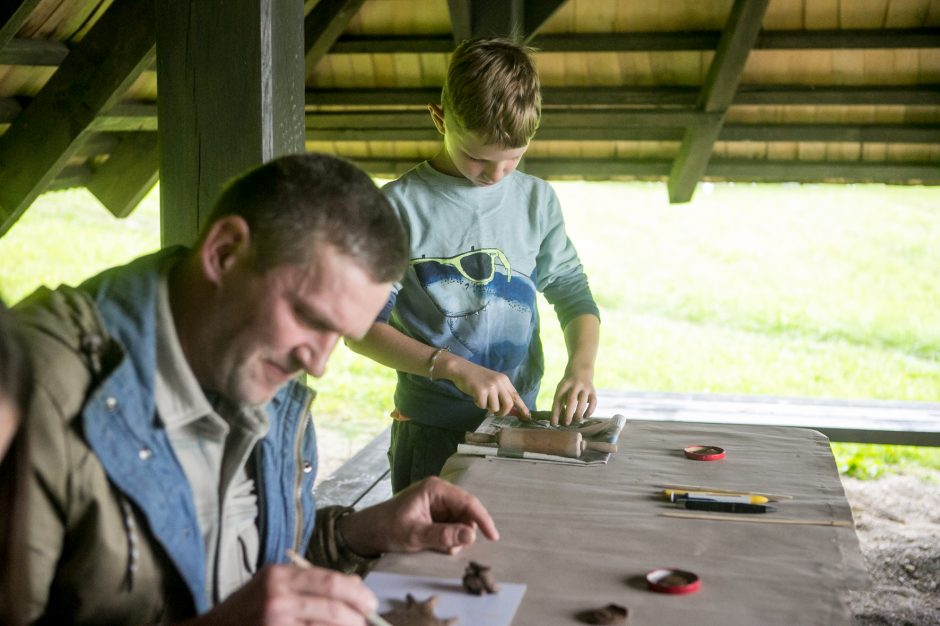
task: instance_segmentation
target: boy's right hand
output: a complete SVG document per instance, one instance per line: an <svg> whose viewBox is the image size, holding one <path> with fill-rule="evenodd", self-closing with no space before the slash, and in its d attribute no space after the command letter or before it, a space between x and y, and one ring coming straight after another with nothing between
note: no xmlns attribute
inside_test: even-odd
<svg viewBox="0 0 940 626"><path fill-rule="evenodd" d="M442 377L452 381L458 389L472 398L477 407L503 417L513 410L522 419L530 419L530 412L509 378L504 374L475 364L449 352L441 353L438 367Z"/></svg>

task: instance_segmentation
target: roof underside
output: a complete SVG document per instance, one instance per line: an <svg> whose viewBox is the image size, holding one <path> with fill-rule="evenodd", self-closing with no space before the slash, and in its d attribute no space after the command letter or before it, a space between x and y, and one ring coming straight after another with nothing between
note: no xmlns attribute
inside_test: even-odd
<svg viewBox="0 0 940 626"><path fill-rule="evenodd" d="M634 179L667 180L673 200L688 200L698 180L878 181L911 184L940 184L940 0L670 0L323 0L307 3L306 148L348 156L376 175L395 176L436 151L438 138L425 107L438 99L448 55L456 40L485 29L513 28L534 47L544 93L543 121L522 167L547 178ZM86 185L116 214L126 214L158 178L157 87L151 24L131 6L138 0L11 0L0 9L0 224L8 228L14 205L49 189ZM508 5L510 14L501 22L492 16ZM114 179L125 188L115 193Z"/></svg>

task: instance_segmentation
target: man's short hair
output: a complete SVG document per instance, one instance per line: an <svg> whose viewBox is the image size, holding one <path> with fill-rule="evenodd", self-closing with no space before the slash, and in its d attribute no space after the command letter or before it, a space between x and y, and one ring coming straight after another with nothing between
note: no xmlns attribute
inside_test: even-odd
<svg viewBox="0 0 940 626"><path fill-rule="evenodd" d="M511 148L525 147L531 140L539 126L541 111L541 98L539 78L531 56L532 49L508 39L498 38L464 40L456 49L451 56L442 93L442 106L449 121L454 120L461 130L474 132L485 144Z"/></svg>
<svg viewBox="0 0 940 626"><path fill-rule="evenodd" d="M403 229L388 201L367 174L350 162L328 154L310 153L277 158L234 179L226 185L214 208L210 224L227 215L238 215L247 221L250 230L256 270L263 271L282 264L307 264L312 257L313 247L319 243L329 244L358 261L376 282L391 282L400 279L407 266L407 250Z"/></svg>

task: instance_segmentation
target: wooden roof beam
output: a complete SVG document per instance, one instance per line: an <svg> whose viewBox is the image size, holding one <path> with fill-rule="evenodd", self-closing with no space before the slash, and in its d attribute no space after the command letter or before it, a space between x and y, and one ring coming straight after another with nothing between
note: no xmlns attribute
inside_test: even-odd
<svg viewBox="0 0 940 626"><path fill-rule="evenodd" d="M868 125L750 124L726 125L722 127L718 140L733 142L796 142L940 144L940 127L933 125ZM603 127L549 126L539 131L534 141L683 141L685 132L681 127L655 126L623 126ZM308 141L354 141L358 142L379 141L436 141L440 137L433 128L402 127L350 128L308 128L306 137Z"/></svg>
<svg viewBox="0 0 940 626"><path fill-rule="evenodd" d="M691 198L698 180L706 170L713 146L720 133L725 112L732 102L745 64L760 31L761 25L769 0L735 0L715 55L712 60L699 100L698 107L702 112L718 114L718 119L707 125L701 125L687 129L679 152L673 164L668 183L670 201L675 203L688 202Z"/></svg>
<svg viewBox="0 0 940 626"><path fill-rule="evenodd" d="M489 36L500 36L528 42L543 24L566 0L448 0L453 33L452 43L458 43L466 39Z"/></svg>
<svg viewBox="0 0 940 626"><path fill-rule="evenodd" d="M813 183L831 181L848 182L940 184L940 164L915 162L771 161L724 159L715 159L709 165L704 176L718 179ZM542 178L555 178L574 177L599 180L622 177L663 179L670 173L671 162L666 160L526 158L526 171ZM366 171L375 176L397 176L417 164L417 160L349 157Z"/></svg>
<svg viewBox="0 0 940 626"><path fill-rule="evenodd" d="M304 23L305 65L307 75L311 74L322 59L327 53L347 27L349 22L362 6L365 0L320 0L305 18Z"/></svg>
<svg viewBox="0 0 940 626"><path fill-rule="evenodd" d="M940 84L922 85L878 86L807 86L740 85L734 97L733 105L940 105ZM626 106L647 105L670 106L694 106L698 100L699 88L686 86L625 86L621 87L547 87L542 89L543 107L564 106ZM306 106L410 106L421 107L440 98L440 88L368 88L354 89L308 88L305 94Z"/></svg>
<svg viewBox="0 0 940 626"><path fill-rule="evenodd" d="M55 177L78 147L97 116L109 108L123 95L127 88L153 60L155 51L154 7L152 0L116 0L86 35L73 49L36 97L0 138L0 234L4 234Z"/></svg>
<svg viewBox="0 0 940 626"><path fill-rule="evenodd" d="M940 48L940 27L901 29L762 31L753 47L766 50L838 49L885 49ZM723 33L719 31L683 31L679 32L594 33L564 33L535 35L528 42L542 52L632 52L715 50ZM346 54L365 53L400 53L449 52L453 50L455 38L442 35L345 35L337 39L329 52ZM466 0L453 0L463 7ZM453 8L450 15L455 19Z"/></svg>
<svg viewBox="0 0 940 626"><path fill-rule="evenodd" d="M25 23L35 7L39 4L39 0L5 0L0 6L0 51L2 51L13 38Z"/></svg>
<svg viewBox="0 0 940 626"><path fill-rule="evenodd" d="M146 194L151 190L158 180L160 157L157 132L129 132L120 134L120 140L110 153L108 159L100 166L95 169L86 186L111 213L117 217L122 218L130 214Z"/></svg>

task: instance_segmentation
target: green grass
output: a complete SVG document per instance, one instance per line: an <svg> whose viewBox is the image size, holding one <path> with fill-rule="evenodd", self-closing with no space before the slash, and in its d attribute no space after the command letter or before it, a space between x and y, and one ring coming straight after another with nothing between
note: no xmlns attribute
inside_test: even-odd
<svg viewBox="0 0 940 626"><path fill-rule="evenodd" d="M692 204L671 206L661 184L556 182L570 236L577 246L602 312L602 341L596 381L597 388L940 402L940 189L870 185L701 185ZM159 247L157 193L151 194L129 220L114 220L83 190L44 195L0 243L0 293L8 303L20 299L40 283L76 282L102 269ZM323 378L313 383L320 391L316 406L320 426L340 433L357 447L386 425L395 381L393 373L340 346ZM833 444L840 470L861 477L919 467L940 469L939 449ZM547 371L539 403L545 406L564 367L564 343L550 306L541 302Z"/></svg>

